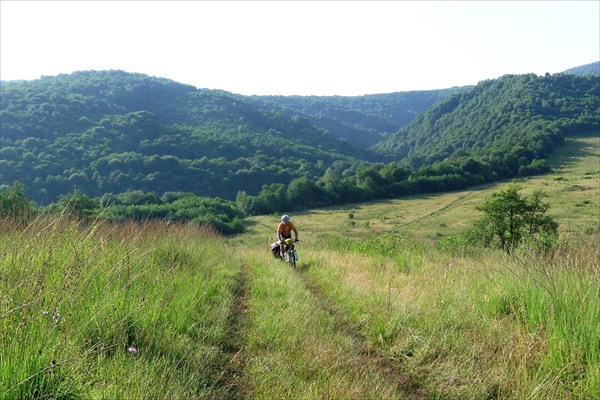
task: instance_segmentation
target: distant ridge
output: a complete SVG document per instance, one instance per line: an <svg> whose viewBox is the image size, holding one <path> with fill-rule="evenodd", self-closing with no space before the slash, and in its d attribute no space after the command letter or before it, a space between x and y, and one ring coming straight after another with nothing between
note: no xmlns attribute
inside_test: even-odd
<svg viewBox="0 0 600 400"><path fill-rule="evenodd" d="M337 137L346 140L354 146L365 149L385 139L409 123L418 115L424 112L435 103L455 93L461 93L473 88L470 86L436 90L401 92L356 96L252 96L251 99L261 102L267 108L273 108L285 114L292 115L296 114L306 116L313 125L327 130Z"/></svg>
<svg viewBox="0 0 600 400"><path fill-rule="evenodd" d="M600 61L591 63L576 67L571 68L564 71L565 74L583 76L600 76Z"/></svg>

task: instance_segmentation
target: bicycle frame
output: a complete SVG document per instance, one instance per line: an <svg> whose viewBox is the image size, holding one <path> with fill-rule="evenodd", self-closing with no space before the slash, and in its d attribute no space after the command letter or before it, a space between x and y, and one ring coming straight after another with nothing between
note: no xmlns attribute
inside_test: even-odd
<svg viewBox="0 0 600 400"><path fill-rule="evenodd" d="M293 240L289 242L290 238L286 241L286 245L284 251L280 255L281 258L288 263L289 263L292 269L296 269L296 264L297 252L296 252Z"/></svg>

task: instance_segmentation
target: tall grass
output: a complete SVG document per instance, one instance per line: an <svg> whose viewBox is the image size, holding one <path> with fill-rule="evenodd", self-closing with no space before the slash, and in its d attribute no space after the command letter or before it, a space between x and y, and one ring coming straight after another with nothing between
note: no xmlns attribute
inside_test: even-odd
<svg viewBox="0 0 600 400"><path fill-rule="evenodd" d="M239 269L236 259L228 255L225 242L210 231L189 225L154 223L139 225L132 223L114 225L98 223L83 225L68 220L39 218L24 229L2 222L0 243L0 399L214 397L223 390L216 383L219 372L224 367L223 346L228 330L226 324L232 305Z"/></svg>
<svg viewBox="0 0 600 400"><path fill-rule="evenodd" d="M384 244L378 257L374 239L348 241L344 239L330 241L332 247L339 245L339 250L315 252L312 256L317 262L306 275L360 330L362 336L374 351L394 362L401 373L406 374L432 398L550 398L573 399L598 397L600 338L600 272L598 266L598 241L564 244L550 254L526 249L510 257L495 251L480 251L476 258L453 255L399 241L395 252L388 252ZM398 270L397 259L407 260L408 267Z"/></svg>
<svg viewBox="0 0 600 400"><path fill-rule="evenodd" d="M497 288L484 304L495 316L509 315L513 317L529 332L542 335L548 350L540 364L547 373L547 381L540 383L539 391L546 386L559 385L569 387L571 393L577 397L599 398L600 394L600 252L596 238L586 238L581 244L563 243L552 252L540 253L526 248L513 257L506 259L502 268L491 272L491 276Z"/></svg>
<svg viewBox="0 0 600 400"><path fill-rule="evenodd" d="M336 236L332 237L326 242L329 249L333 249L342 254L349 253L355 253L367 256L376 263L386 260L392 259L398 272L409 272L410 269L421 264L425 250L424 246L414 242L402 235L396 234L382 233L384 234L374 235L366 239L352 239L348 237L343 238Z"/></svg>

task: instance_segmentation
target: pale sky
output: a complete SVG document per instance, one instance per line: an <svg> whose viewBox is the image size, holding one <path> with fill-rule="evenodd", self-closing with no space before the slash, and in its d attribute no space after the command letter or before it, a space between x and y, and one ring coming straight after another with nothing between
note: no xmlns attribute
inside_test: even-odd
<svg viewBox="0 0 600 400"><path fill-rule="evenodd" d="M435 89L474 84L485 79L494 79L506 74L553 73L600 60L600 0L577 1L210 1L0 1L0 80L32 79L83 70L101 70L116 69L162 77L201 88L220 89L244 95L354 95Z"/></svg>

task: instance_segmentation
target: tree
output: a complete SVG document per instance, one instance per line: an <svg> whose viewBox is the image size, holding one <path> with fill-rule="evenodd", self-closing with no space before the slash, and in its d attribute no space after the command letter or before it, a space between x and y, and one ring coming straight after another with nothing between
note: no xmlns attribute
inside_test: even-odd
<svg viewBox="0 0 600 400"><path fill-rule="evenodd" d="M290 204L286 190L286 186L282 184L272 184L268 185L264 185L261 190L258 196L260 201L263 203L265 208L267 212L278 212L280 213L285 211L290 208Z"/></svg>
<svg viewBox="0 0 600 400"><path fill-rule="evenodd" d="M524 188L517 183L513 182L505 189L493 194L476 208L485 214L476 224L492 232L493 237L497 238L500 247L509 253L526 237L531 237L536 234L545 234L556 235L558 226L554 219L546 214L549 208L547 203L541 202L545 194L541 191L536 191L531 197L521 196L518 192Z"/></svg>
<svg viewBox="0 0 600 400"><path fill-rule="evenodd" d="M100 210L100 201L84 194L76 189L76 190L67 195L61 196L58 202L49 206L49 212L63 212L72 217L80 219L88 219L96 216Z"/></svg>
<svg viewBox="0 0 600 400"><path fill-rule="evenodd" d="M293 209L300 209L302 205L307 206L323 206L328 205L328 200L324 195L323 189L316 185L317 184L307 177L300 177L292 180L288 186L287 190L287 194L290 204Z"/></svg>
<svg viewBox="0 0 600 400"><path fill-rule="evenodd" d="M15 181L12 187L4 191L0 192L0 217L7 218L16 223L27 223L34 212L34 208L25 196L23 185L19 182Z"/></svg>
<svg viewBox="0 0 600 400"><path fill-rule="evenodd" d="M542 191L537 189L528 200L527 208L524 217L524 222L526 223L527 233L530 235L541 233L556 235L558 230L558 223L551 217L545 214L549 208L549 204L542 201L543 198L548 196Z"/></svg>
<svg viewBox="0 0 600 400"><path fill-rule="evenodd" d="M235 203L239 210L246 215L253 215L255 211L254 206L256 201L256 197L250 196L245 191L241 191L237 194Z"/></svg>

